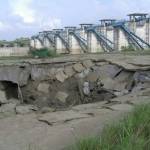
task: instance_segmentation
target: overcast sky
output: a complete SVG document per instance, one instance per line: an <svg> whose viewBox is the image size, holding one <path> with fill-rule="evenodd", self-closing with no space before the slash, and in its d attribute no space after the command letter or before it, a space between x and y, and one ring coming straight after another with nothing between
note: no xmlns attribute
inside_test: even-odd
<svg viewBox="0 0 150 150"><path fill-rule="evenodd" d="M122 19L126 17L126 14L134 12L145 12L149 13L150 4L150 0L0 0L0 40L4 39L11 40L19 37L26 36L24 37L30 36L39 32L39 31L46 30L54 28L59 28L70 25L77 25L81 23L98 23L98 20L106 18L113 18Z"/></svg>

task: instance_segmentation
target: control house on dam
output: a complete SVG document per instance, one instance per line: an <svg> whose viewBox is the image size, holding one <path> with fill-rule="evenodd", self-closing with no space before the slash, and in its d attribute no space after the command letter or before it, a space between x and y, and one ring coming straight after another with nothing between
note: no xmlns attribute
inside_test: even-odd
<svg viewBox="0 0 150 150"><path fill-rule="evenodd" d="M49 48L50 50L54 50L59 54L74 54L91 53L121 51L125 48L131 48L135 50L149 50L150 48L150 18L148 14L144 13L134 13L128 15L128 20L126 20L104 19L100 20L99 24L89 24L83 23L78 27L70 26L66 27L63 29L54 29L50 31L45 31L41 32L38 34L31 37L31 43L30 45L32 49L36 49L37 50L43 48Z"/></svg>

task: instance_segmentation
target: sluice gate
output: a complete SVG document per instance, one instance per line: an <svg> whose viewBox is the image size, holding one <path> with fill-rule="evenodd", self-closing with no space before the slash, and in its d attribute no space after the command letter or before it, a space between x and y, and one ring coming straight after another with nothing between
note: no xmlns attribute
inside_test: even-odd
<svg viewBox="0 0 150 150"><path fill-rule="evenodd" d="M48 32L47 32L39 33L39 35L33 36L31 39L31 47L38 49L43 48L41 47L46 47L50 49L55 49L57 53L62 54L70 53L71 54L91 53L104 52L110 52L121 51L125 49L140 50L149 50L150 48L150 18L147 14L143 13L133 13L135 14L130 14L128 15L129 19L127 20L104 19L100 20L100 24L80 24L80 27L73 27L75 26L66 27L63 29L55 29Z"/></svg>

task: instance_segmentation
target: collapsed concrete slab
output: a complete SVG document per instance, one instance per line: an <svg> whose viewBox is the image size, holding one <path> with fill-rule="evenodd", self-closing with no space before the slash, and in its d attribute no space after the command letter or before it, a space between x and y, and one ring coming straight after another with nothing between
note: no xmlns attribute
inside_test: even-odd
<svg viewBox="0 0 150 150"><path fill-rule="evenodd" d="M27 84L30 74L30 67L13 66L8 66L10 67L2 66L4 67L0 67L0 81L10 81L19 85L19 86L23 86Z"/></svg>
<svg viewBox="0 0 150 150"><path fill-rule="evenodd" d="M14 91L12 93L18 92L15 96L11 95L12 98L17 98L22 96L24 103L38 106L40 108L44 107L57 108L57 109L75 105L94 102L99 101L108 101L112 98L125 95L133 91L138 91L149 87L149 72L150 68L149 61L148 57L145 62L145 57L140 56L142 57L141 66L140 64L139 56L136 62L133 56L111 55L95 55L94 54L90 55L70 56L51 59L42 59L26 61L9 65L0 65L0 81L5 82L7 86L11 87L8 89L0 85L0 89L6 91L6 95L9 95L10 91ZM57 98L56 97L60 91L64 91L68 94L63 94ZM15 89L13 85L10 84L15 84ZM11 82L8 84L6 81Z"/></svg>

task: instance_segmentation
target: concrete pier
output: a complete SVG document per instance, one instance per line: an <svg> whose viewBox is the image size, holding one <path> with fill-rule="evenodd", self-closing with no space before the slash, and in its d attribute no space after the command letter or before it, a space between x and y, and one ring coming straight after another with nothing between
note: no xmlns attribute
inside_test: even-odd
<svg viewBox="0 0 150 150"><path fill-rule="evenodd" d="M91 24L80 24L80 28L76 28L75 30L70 30L69 35L69 41L71 54L79 54L88 52L87 37L88 39L87 34L87 28L91 27L93 25Z"/></svg>
<svg viewBox="0 0 150 150"><path fill-rule="evenodd" d="M54 36L55 36L54 32L50 31L45 31L43 32L44 36L44 47L49 48L47 49L54 50L55 48L55 40Z"/></svg>

